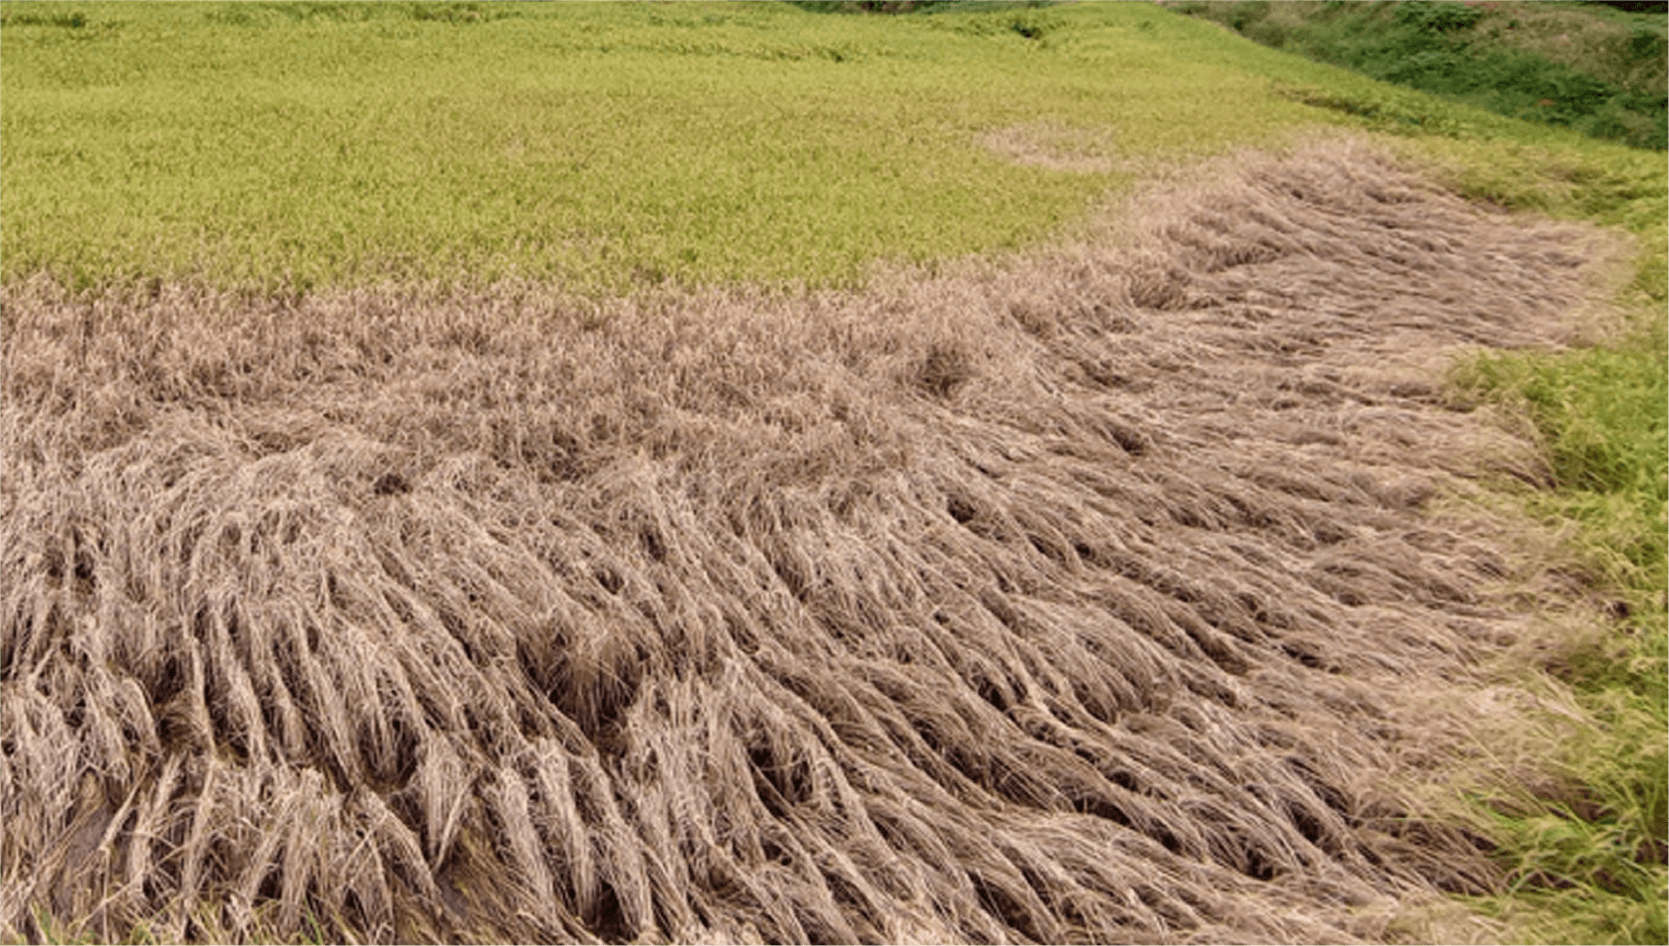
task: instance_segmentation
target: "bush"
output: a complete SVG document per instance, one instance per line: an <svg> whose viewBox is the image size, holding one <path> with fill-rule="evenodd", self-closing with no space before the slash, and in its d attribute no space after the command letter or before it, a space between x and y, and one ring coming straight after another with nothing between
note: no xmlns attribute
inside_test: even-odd
<svg viewBox="0 0 1669 946"><path fill-rule="evenodd" d="M1266 0L1248 0L1235 5L1230 15L1230 24L1236 31L1245 32L1247 27L1266 17L1270 10L1270 3Z"/></svg>
<svg viewBox="0 0 1669 946"><path fill-rule="evenodd" d="M1399 24L1413 26L1427 33L1448 33L1470 28L1483 16L1483 11L1461 3L1451 2L1425 2L1421 0L1414 0L1397 5L1395 17Z"/></svg>

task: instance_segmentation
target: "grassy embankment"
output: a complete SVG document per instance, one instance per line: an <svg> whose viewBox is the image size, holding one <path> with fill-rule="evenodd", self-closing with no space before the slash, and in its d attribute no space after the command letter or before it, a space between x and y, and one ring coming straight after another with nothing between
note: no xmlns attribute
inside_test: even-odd
<svg viewBox="0 0 1669 946"><path fill-rule="evenodd" d="M43 275L77 291L199 284L263 297L379 283L486 286L509 277L551 282L584 292L741 282L855 285L874 260L934 261L1024 247L1082 221L1096 202L1166 164L1247 145L1277 148L1318 127L1346 125L1393 132L1407 157L1438 165L1461 191L1509 205L1628 226L1645 244L1630 304L1644 327L1628 343L1566 355L1485 358L1462 376L1463 387L1526 401L1547 441L1560 491L1529 495L1532 507L1585 522L1593 594L1621 593L1609 637L1549 661L1583 693L1590 718L1559 760L1567 777L1541 798L1497 798L1494 831L1513 867L1518 896L1499 905L1531 936L1649 940L1662 929L1663 419L1662 251L1663 173L1659 158L1500 119L1240 43L1147 8L942 13L883 23L774 8L398 6L123 7L3 5L3 275L9 288ZM953 390L966 369L926 373Z"/></svg>
<svg viewBox="0 0 1669 946"><path fill-rule="evenodd" d="M1260 43L1514 118L1572 128L1590 136L1662 151L1669 144L1666 61L1669 45L1664 14L1623 12L1599 4L1492 2L1465 4L1457 2L1357 3L1189 0L1168 4L1174 10L1220 22Z"/></svg>

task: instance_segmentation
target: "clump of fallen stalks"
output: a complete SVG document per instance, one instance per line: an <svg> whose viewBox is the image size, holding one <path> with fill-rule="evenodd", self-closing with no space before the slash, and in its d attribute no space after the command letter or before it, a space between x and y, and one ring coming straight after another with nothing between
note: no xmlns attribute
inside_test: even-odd
<svg viewBox="0 0 1669 946"><path fill-rule="evenodd" d="M1456 347L1547 344L1593 288L1583 275L1598 238L1577 227L1516 222L1460 203L1359 146L1333 144L1227 166L1208 187L1171 186L1126 208L1126 234L942 276L885 274L861 291L664 293L598 302L515 284L474 292L381 288L264 300L177 286L72 297L43 282L5 286L0 561L0 930L37 936L42 919L105 938L145 923L173 938L886 941L1328 940L1379 938L1397 900L1437 890L1482 891L1497 875L1470 835L1420 817L1403 794L1421 735L1397 714L1398 693L1469 687L1475 664L1513 642L1523 621L1489 595L1507 558L1488 538L1426 517L1425 502L1483 463L1532 480L1545 475L1528 446L1438 402L1437 372Z"/></svg>

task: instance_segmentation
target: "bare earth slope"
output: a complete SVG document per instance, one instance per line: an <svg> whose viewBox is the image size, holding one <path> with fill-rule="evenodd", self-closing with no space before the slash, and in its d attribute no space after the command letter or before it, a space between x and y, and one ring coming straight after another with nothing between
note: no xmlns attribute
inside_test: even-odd
<svg viewBox="0 0 1669 946"><path fill-rule="evenodd" d="M1491 596L1509 557L1488 535L1430 517L1425 503L1485 461L1537 476L1528 449L1433 396L1445 358L1458 348L1556 342L1613 248L1593 229L1507 220L1434 190L1360 146L1336 144L1209 167L1124 209L1127 233L1006 263L879 277L862 293L668 295L594 304L516 285L473 296L394 288L253 301L165 286L135 297L69 298L43 283L4 288L0 776L0 932L29 935L37 909L101 937L150 921L172 938L279 937L748 940L1333 941L1382 938L1395 907L1435 890L1483 890L1496 876L1467 836L1412 816L1410 788L1445 771L1408 714L1408 694L1468 693L1476 664L1517 638L1525 621Z"/></svg>

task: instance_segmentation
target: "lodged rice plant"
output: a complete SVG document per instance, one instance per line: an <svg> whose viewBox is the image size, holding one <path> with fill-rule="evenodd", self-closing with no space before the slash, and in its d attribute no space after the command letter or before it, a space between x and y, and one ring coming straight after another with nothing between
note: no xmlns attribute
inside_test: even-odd
<svg viewBox="0 0 1669 946"><path fill-rule="evenodd" d="M1465 745L1425 726L1434 705L1514 707L1478 698L1484 663L1519 641L1531 622L1500 593L1515 552L1483 519L1434 516L1431 503L1485 468L1539 482L1550 476L1530 443L1446 404L1431 385L1456 350L1555 343L1619 249L1592 227L1524 222L1469 205L1348 142L1211 164L1136 197L1095 238L994 262L885 273L851 290L653 292L597 300L511 280L472 290L398 285L260 298L178 282L74 294L43 278L4 286L0 419L0 928L9 939L54 929L108 940L142 925L177 941L243 938L939 942L1385 939L1403 908L1437 891L1485 892L1501 878L1478 836L1422 812L1420 789L1466 767Z"/></svg>

